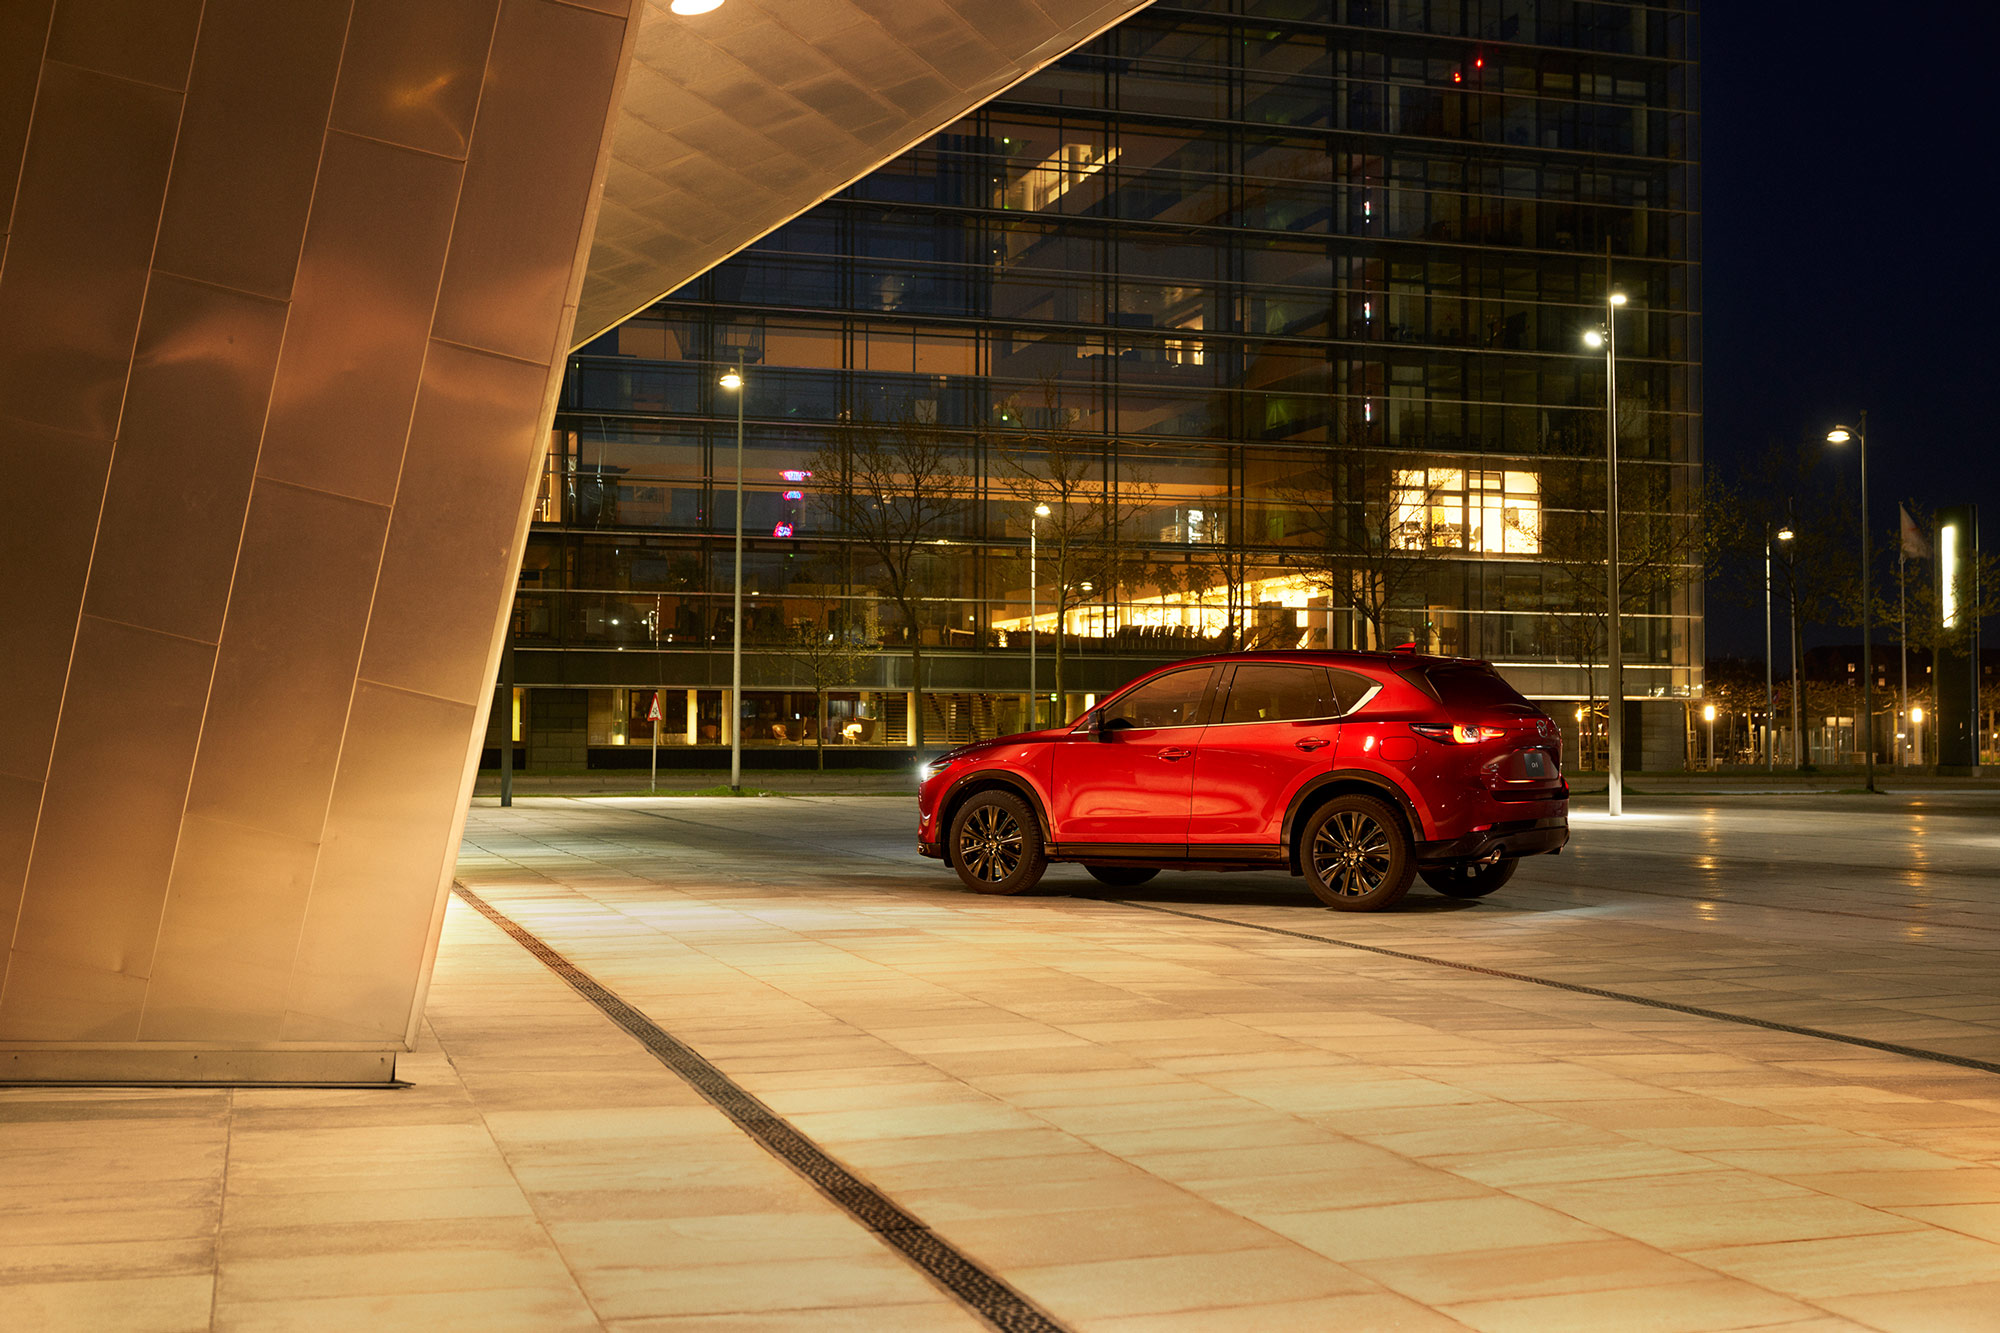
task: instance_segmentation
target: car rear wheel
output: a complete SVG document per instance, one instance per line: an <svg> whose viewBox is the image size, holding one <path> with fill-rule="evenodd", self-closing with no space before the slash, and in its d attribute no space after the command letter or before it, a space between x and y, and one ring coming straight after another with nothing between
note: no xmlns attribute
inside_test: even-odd
<svg viewBox="0 0 2000 1333"><path fill-rule="evenodd" d="M1304 830L1301 859L1309 885L1326 906L1343 911L1375 911L1388 907L1406 894L1416 873L1410 843L1400 822L1383 801L1362 795L1343 795L1316 810Z"/></svg>
<svg viewBox="0 0 2000 1333"><path fill-rule="evenodd" d="M1002 790L977 793L958 810L951 828L951 861L961 881L976 892L1007 895L1025 892L1040 882L1048 861L1037 817L1021 797Z"/></svg>
<svg viewBox="0 0 2000 1333"><path fill-rule="evenodd" d="M1088 864L1084 867L1090 875L1104 885L1117 888L1135 887L1151 880L1160 873L1157 867Z"/></svg>
<svg viewBox="0 0 2000 1333"><path fill-rule="evenodd" d="M1519 858L1507 858L1487 863L1460 862L1421 870L1422 879L1436 892L1456 898L1478 898L1494 892L1511 880Z"/></svg>

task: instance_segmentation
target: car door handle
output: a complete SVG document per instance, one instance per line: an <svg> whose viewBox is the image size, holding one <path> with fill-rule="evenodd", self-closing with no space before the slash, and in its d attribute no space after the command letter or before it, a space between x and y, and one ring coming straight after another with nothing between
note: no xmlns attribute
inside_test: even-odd
<svg viewBox="0 0 2000 1333"><path fill-rule="evenodd" d="M1330 743L1326 738L1310 737L1298 740L1295 744L1297 748L1307 751L1312 751L1325 746Z"/></svg>
<svg viewBox="0 0 2000 1333"><path fill-rule="evenodd" d="M1181 748L1170 748L1159 751L1159 757L1168 761L1177 761L1191 756L1194 751Z"/></svg>

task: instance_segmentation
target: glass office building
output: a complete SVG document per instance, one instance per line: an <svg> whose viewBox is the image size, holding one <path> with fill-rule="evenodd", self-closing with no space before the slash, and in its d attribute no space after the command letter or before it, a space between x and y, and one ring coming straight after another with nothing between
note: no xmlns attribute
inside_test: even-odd
<svg viewBox="0 0 2000 1333"><path fill-rule="evenodd" d="M1584 346L1616 288L1621 524L1638 573L1624 602L1630 758L1678 766L1702 656L1699 574L1682 552L1701 473L1696 5L1548 0L1163 0L595 341L572 360L516 602L513 729L530 767L642 764L654 743L685 764L729 739L778 753L825 742L843 762L882 762L915 738L953 742L1025 727L1031 663L1045 721L1175 657L1238 647L1395 646L1488 658L1570 725L1602 687L1605 358ZM729 698L739 407L743 485L744 692Z"/></svg>

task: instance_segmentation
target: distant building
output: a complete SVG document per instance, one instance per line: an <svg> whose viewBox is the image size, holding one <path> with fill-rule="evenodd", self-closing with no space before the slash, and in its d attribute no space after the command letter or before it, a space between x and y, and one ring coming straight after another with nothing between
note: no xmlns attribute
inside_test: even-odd
<svg viewBox="0 0 2000 1333"><path fill-rule="evenodd" d="M1621 467L1628 551L1678 528L1701 469L1697 6L1516 0L1190 0L1155 5L604 336L573 358L516 604L516 736L532 767L644 764L655 690L670 764L726 742L733 710L763 765L823 733L845 762L889 761L913 736L908 626L860 548L831 521L810 461L845 434L900 420L947 443L958 487L948 531L921 568L926 741L957 741L1024 727L1031 636L1045 694L1062 637L1062 716L1162 660L1238 645L1393 646L1488 657L1576 729L1581 701L1603 690L1600 608L1604 362L1581 342L1603 319L1607 266L1630 302L1618 316ZM1691 569L1655 569L1625 621L1630 763L1680 767L1703 659L1701 592ZM1030 475L1051 443L1088 466L1059 511L1111 520L1073 539L1076 560L1056 571L1042 520L1030 631ZM717 377L745 367L746 694L727 706L736 400ZM767 645L802 623L883 645L817 717L808 669ZM1396 586L1378 627L1339 590L1379 579Z"/></svg>

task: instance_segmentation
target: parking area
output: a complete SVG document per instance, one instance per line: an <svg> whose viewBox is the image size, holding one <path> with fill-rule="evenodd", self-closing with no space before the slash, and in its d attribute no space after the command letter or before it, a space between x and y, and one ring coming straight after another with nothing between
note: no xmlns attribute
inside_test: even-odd
<svg viewBox="0 0 2000 1333"><path fill-rule="evenodd" d="M915 851L908 797L538 799L473 809L420 1050L405 1092L0 1093L0 1189L14 1306L57 1315L115 1295L178 1300L179 1326L315 1326L430 1316L475 1327L865 1327L1681 1329L2000 1329L2000 799L1933 790L1912 798L1821 795L1638 798L1616 822L1580 801L1569 849L1531 862L1493 898L1452 901L1419 888L1387 914L1331 914L1284 875L1170 874L1120 895L1063 866L1030 898L977 897ZM149 1203L117 1238L93 1234L144 1189ZM34 1195L35 1172L72 1183Z"/></svg>

